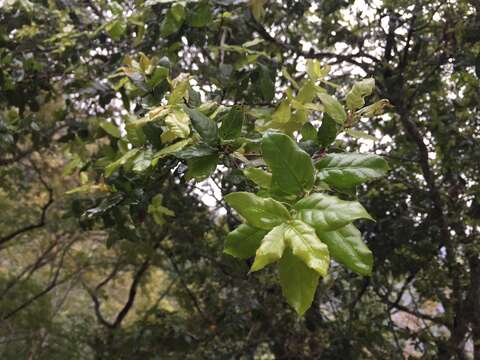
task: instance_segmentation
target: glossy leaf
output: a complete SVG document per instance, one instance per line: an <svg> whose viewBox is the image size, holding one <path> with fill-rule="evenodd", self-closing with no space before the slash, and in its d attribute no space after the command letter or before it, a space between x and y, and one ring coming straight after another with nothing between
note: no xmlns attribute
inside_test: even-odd
<svg viewBox="0 0 480 360"><path fill-rule="evenodd" d="M373 256L371 252L362 240L360 231L352 224L345 225L346 226L333 231L325 232L319 232L318 235L320 237L321 241L327 244L330 255L333 259L350 269L362 275L370 275L372 271L373 261Z"/></svg>
<svg viewBox="0 0 480 360"><path fill-rule="evenodd" d="M168 130L162 134L161 139L163 143L171 141L178 138L186 138L190 133L190 120L187 114L180 110L174 110L166 116L165 121L165 126Z"/></svg>
<svg viewBox="0 0 480 360"><path fill-rule="evenodd" d="M208 156L192 158L187 161L188 170L186 174L187 180L194 178L198 181L204 180L210 176L215 170L217 166L218 160L218 154L214 154Z"/></svg>
<svg viewBox="0 0 480 360"><path fill-rule="evenodd" d="M177 142L161 149L161 150L154 154L152 164L154 166L157 164L158 160L163 158L169 155L177 153L179 151L189 144L192 140L190 139L185 139Z"/></svg>
<svg viewBox="0 0 480 360"><path fill-rule="evenodd" d="M334 230L344 226L353 221L359 219L368 219L373 220L363 206L358 201L345 201L333 196L321 193L316 193L302 199L295 204L297 211L296 217L301 220L314 227L316 231L325 231Z"/></svg>
<svg viewBox="0 0 480 360"><path fill-rule="evenodd" d="M314 170L311 158L306 152L299 148L295 141L285 134L277 133L268 133L263 137L262 146L263 158L272 171L272 186L277 189L289 194L296 194L311 189L314 181Z"/></svg>
<svg viewBox="0 0 480 360"><path fill-rule="evenodd" d="M246 224L242 224L228 234L225 241L224 250L225 253L241 259L246 259L254 256L262 240L268 231L250 226Z"/></svg>
<svg viewBox="0 0 480 360"><path fill-rule="evenodd" d="M105 169L105 176L108 177L115 171L119 168L124 165L138 154L139 150L140 149L134 148L136 149L132 149L125 153L125 154L115 161L109 164Z"/></svg>
<svg viewBox="0 0 480 360"><path fill-rule="evenodd" d="M224 198L228 205L235 209L240 215L246 219L247 223L257 228L269 230L287 220L290 218L290 214L283 204L271 198L262 198L254 194L246 192L237 192L228 194Z"/></svg>
<svg viewBox="0 0 480 360"><path fill-rule="evenodd" d="M257 250L255 256L255 260L251 268L251 272L257 271L262 269L266 266L272 263L278 261L282 257L285 247L285 233L288 227L285 223L275 227L269 232L265 236L261 241L260 247Z"/></svg>
<svg viewBox="0 0 480 360"><path fill-rule="evenodd" d="M314 229L307 224L299 220L292 220L286 226L285 234L284 236L288 247L291 248L293 254L304 262L309 267L317 272L322 276L326 276L328 269L330 260L328 248L317 236Z"/></svg>
<svg viewBox="0 0 480 360"><path fill-rule="evenodd" d="M272 174L264 170L257 168L244 168L243 172L247 178L248 178L262 188L268 189L271 187L272 179Z"/></svg>
<svg viewBox="0 0 480 360"><path fill-rule="evenodd" d="M186 108L191 120L193 126L200 136L206 143L210 145L214 145L218 143L218 131L217 124L211 119L196 109L192 109Z"/></svg>
<svg viewBox="0 0 480 360"><path fill-rule="evenodd" d="M185 18L185 10L182 4L177 3L172 5L170 9L167 12L163 21L160 26L161 34L164 36L168 36L173 34L177 32L180 28Z"/></svg>
<svg viewBox="0 0 480 360"><path fill-rule="evenodd" d="M290 306L292 306L301 317L311 305L313 300L320 276L317 272L310 268L298 258L292 254L291 250L287 250L279 262L279 276L283 294Z"/></svg>
<svg viewBox="0 0 480 360"><path fill-rule="evenodd" d="M376 178L383 177L389 169L387 162L381 157L376 155L370 154L342 153L343 154L333 153L325 156L318 162L314 165L318 169L317 178L335 187L345 188L354 186Z"/></svg>

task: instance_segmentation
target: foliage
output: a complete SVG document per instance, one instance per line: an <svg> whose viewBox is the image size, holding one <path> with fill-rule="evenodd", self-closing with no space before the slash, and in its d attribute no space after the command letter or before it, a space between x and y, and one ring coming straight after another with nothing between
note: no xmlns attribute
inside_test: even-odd
<svg viewBox="0 0 480 360"><path fill-rule="evenodd" d="M478 257L479 171L474 165L480 153L478 144L479 8L475 2L413 1L166 1L44 1L7 0L0 11L0 168L1 186L0 249L2 253L0 284L2 357L49 358L278 358L398 358L402 355L432 358L479 357L480 261Z"/></svg>

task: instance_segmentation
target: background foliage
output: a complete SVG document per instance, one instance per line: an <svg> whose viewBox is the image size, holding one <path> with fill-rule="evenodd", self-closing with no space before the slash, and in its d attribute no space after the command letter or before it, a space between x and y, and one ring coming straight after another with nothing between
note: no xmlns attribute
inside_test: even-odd
<svg viewBox="0 0 480 360"><path fill-rule="evenodd" d="M480 3L476 1L384 1L229 1L49 1L7 0L0 3L0 205L0 352L5 359L273 358L278 359L406 358L480 359L479 156ZM261 139L254 136L261 128L301 133L299 145L316 160L326 162L337 152L372 152L387 159L391 170L386 177L355 188L338 186L341 198L358 198L376 221L356 222L373 254L373 273L367 278L334 263L319 284L310 309L301 317L283 300L274 265L248 275L252 260L238 260L222 252L227 233L241 224L238 217L225 203L222 196L235 191L253 192L269 181L264 174L243 174L243 164L256 165ZM356 122L320 91L308 85L313 80L342 102L357 81L373 78L376 86ZM346 102L347 108L363 106L362 94ZM177 111L160 114L165 105L172 105ZM203 117L222 123L218 131ZM331 146L335 131L344 131ZM169 142L180 145L161 152ZM299 126L309 118L314 126ZM243 130L235 126L240 118L244 123Z"/></svg>

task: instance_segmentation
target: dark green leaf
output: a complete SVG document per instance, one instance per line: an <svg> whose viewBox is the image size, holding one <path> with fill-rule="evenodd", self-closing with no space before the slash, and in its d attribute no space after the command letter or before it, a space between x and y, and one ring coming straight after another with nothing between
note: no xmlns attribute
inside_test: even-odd
<svg viewBox="0 0 480 360"><path fill-rule="evenodd" d="M210 176L215 170L217 166L218 160L218 154L214 154L208 156L192 158L187 160L188 170L186 176L187 179L195 178L198 182L204 180Z"/></svg>
<svg viewBox="0 0 480 360"><path fill-rule="evenodd" d="M211 119L196 109L192 109L186 108L186 110L190 117L193 126L200 136L206 143L210 145L214 145L218 144L218 131L217 124Z"/></svg>
<svg viewBox="0 0 480 360"><path fill-rule="evenodd" d="M232 140L240 136L241 134L244 118L244 112L236 108L232 108L222 119L222 123L220 127L219 132L220 137L224 140Z"/></svg>
<svg viewBox="0 0 480 360"><path fill-rule="evenodd" d="M263 158L272 171L272 185L274 189L278 189L285 193L292 194L296 194L312 188L314 181L314 170L311 158L306 152L299 148L295 141L285 134L277 133L268 133L263 137L262 146Z"/></svg>
<svg viewBox="0 0 480 360"><path fill-rule="evenodd" d="M341 188L346 188L361 184L366 181L378 178L384 176L389 169L387 162L382 157L371 154L365 154L345 153L343 154L333 153L325 156L315 165L318 170L317 177L321 180L333 186Z"/></svg>
<svg viewBox="0 0 480 360"><path fill-rule="evenodd" d="M337 133L337 126L335 122L328 114L324 113L321 126L320 127L317 136L319 142L324 148L328 146L335 141Z"/></svg>
<svg viewBox="0 0 480 360"><path fill-rule="evenodd" d="M334 230L344 226L353 221L359 219L368 219L373 220L363 206L358 201L345 201L333 196L321 193L315 193L301 200L294 205L297 210L297 218L314 227L316 231L325 231Z"/></svg>

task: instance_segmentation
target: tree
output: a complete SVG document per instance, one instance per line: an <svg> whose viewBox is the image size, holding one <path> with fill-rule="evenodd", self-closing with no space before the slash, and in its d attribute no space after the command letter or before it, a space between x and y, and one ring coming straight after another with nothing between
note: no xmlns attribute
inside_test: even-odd
<svg viewBox="0 0 480 360"><path fill-rule="evenodd" d="M2 269L2 334L6 356L16 355L24 340L32 350L25 357L62 357L64 353L81 358L142 358L156 354L162 357L252 357L266 353L276 358L395 358L404 355L451 358L479 357L480 321L477 312L480 284L478 249L478 169L472 166L479 152L478 95L478 6L475 2L393 1L359 3L327 1L165 1L33 2L7 1L2 11L0 70L2 202L10 209L1 219L0 251L9 254ZM44 326L38 326L29 314L42 314ZM73 331L71 315L83 325ZM281 299L283 293L294 312ZM59 348L52 339L62 339Z"/></svg>

